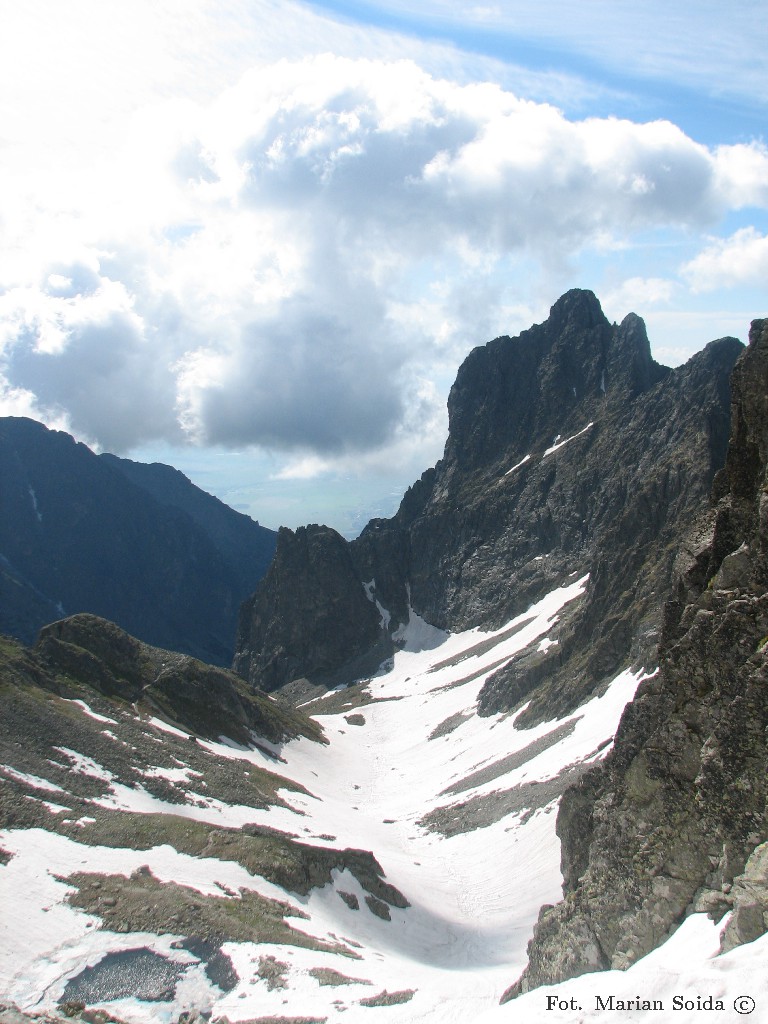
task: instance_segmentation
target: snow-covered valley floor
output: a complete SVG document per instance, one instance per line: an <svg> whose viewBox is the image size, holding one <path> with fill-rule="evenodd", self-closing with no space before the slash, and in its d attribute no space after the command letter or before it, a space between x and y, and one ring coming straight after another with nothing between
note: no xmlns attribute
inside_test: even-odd
<svg viewBox="0 0 768 1024"><path fill-rule="evenodd" d="M119 992L87 1001L132 1024L176 1022L184 1011L196 1010L235 1021L422 1022L570 1021L659 1020L734 1020L733 1000L748 994L768 1009L768 985L751 972L766 948L762 941L715 958L720 928L701 915L690 918L665 946L623 974L592 975L499 1005L499 998L525 966L525 952L540 906L562 897L555 810L562 790L585 766L606 755L625 703L631 699L642 675L624 672L601 694L565 719L522 731L512 715L477 716L477 696L488 674L518 652L557 643L558 615L584 592L585 578L574 579L500 630L447 635L413 617L393 664L344 707L345 693L336 692L305 707L325 728L327 746L303 738L270 750L202 742L197 745L238 769L265 768L302 787L280 789L283 805L262 807L186 792L184 787L197 773L176 755L173 768L145 765L145 779L163 778L183 795L170 803L145 788L122 784L86 750L73 749L63 737L59 755L72 773L99 779L106 790L91 800L94 811L155 816L226 829L265 825L319 850L371 850L394 892L376 898L349 867L334 868L328 884L291 892L232 859L184 852L169 842L101 845L42 828L0 831L0 993L30 1012L52 1007L73 992L72 982L110 953L145 949L170 961L176 974L161 997L148 1002ZM303 945L282 941L225 941L220 950L230 967L227 985L214 984L199 953L181 945L190 929L174 933L110 929L108 917L72 905L72 875L88 876L80 886L105 887L112 876L129 876L146 866L157 892L171 883L212 900L244 899L247 892L289 904L290 925L309 938ZM29 799L45 802L51 816L67 814L59 784L0 765L0 777L25 784ZM80 703L75 713L89 716L114 743L121 744L121 722ZM658 1000L664 1009L627 1009L604 1003L610 997ZM163 722L147 722L157 745L187 737ZM706 1014L700 999L724 999L728 1012Z"/></svg>

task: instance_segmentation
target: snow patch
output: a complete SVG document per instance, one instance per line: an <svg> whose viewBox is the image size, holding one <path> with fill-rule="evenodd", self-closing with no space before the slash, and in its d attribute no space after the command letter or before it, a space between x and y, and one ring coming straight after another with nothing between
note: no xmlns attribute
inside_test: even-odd
<svg viewBox="0 0 768 1024"><path fill-rule="evenodd" d="M63 754L71 763L71 770L77 773L93 777L112 784L116 777L109 771L91 758L77 751L63 747L54 747L53 749Z"/></svg>
<svg viewBox="0 0 768 1024"><path fill-rule="evenodd" d="M109 730L102 730L101 734L124 746L128 745L113 732Z"/></svg>
<svg viewBox="0 0 768 1024"><path fill-rule="evenodd" d="M118 724L115 719L101 715L95 712L81 699L66 699L68 703L76 704L86 715L97 721L112 724Z"/></svg>
<svg viewBox="0 0 768 1024"><path fill-rule="evenodd" d="M380 624L383 630L388 630L391 619L391 613L381 605L375 596L375 579L367 583L363 583L363 587L367 597L370 602L375 604L380 616Z"/></svg>
<svg viewBox="0 0 768 1024"><path fill-rule="evenodd" d="M0 771L12 778L28 785L33 788L53 792L66 792L63 788L47 780L34 775L22 772L6 765L0 765Z"/></svg>
<svg viewBox="0 0 768 1024"><path fill-rule="evenodd" d="M624 971L609 971L587 974L555 986L545 986L520 996L511 1003L492 1008L472 1019L478 1024L507 1024L512 1019L551 1022L555 1024L574 1024L582 1020L594 1024L614 1024L618 1018L630 1021L652 1020L661 1024L700 1024L705 1018L735 1020L734 1006L747 995L758 1013L740 1018L748 1021L758 1017L760 1008L768 1007L768 976L763 968L768 954L768 935L719 956L719 938L724 922L714 923L705 914L694 914L687 918L664 944ZM639 998L657 1004L653 1011L609 1009L608 998L627 1001ZM722 1001L723 1010L708 1011L700 1003L708 998Z"/></svg>
<svg viewBox="0 0 768 1024"><path fill-rule="evenodd" d="M542 458L545 458L563 447L578 437L582 435L594 425L593 420L580 431L562 441L559 440L560 434L555 438L552 446L544 451Z"/></svg>
<svg viewBox="0 0 768 1024"><path fill-rule="evenodd" d="M432 625L425 620L409 606L409 615L408 622L398 628L393 635L393 639L403 651L414 653L433 650L440 646L450 634Z"/></svg>
<svg viewBox="0 0 768 1024"><path fill-rule="evenodd" d="M189 739L189 733L181 730L160 719L155 717L151 717L148 722L152 727L184 739Z"/></svg>
<svg viewBox="0 0 768 1024"><path fill-rule="evenodd" d="M58 814L64 812L71 812L71 808L67 806L58 804L36 797L30 795L26 795L25 798L30 801L44 805L52 814Z"/></svg>
<svg viewBox="0 0 768 1024"><path fill-rule="evenodd" d="M34 513L38 522L42 522L42 515L39 509L36 493L30 484L28 489L31 500Z"/></svg>
<svg viewBox="0 0 768 1024"><path fill-rule="evenodd" d="M0 831L0 844L14 856L0 872L0 905L4 908L0 925L5 941L0 942L0 992L25 1007L36 1006L42 992L54 1000L59 997L68 979L99 960L105 953L145 944L161 953L169 949L174 937L169 937L164 951L161 937L141 933L143 941L137 942L137 937L100 932L100 942L89 931L99 920L70 907L64 902L73 889L57 879L76 873L117 874L127 876L146 864L158 880L188 886L207 896L221 896L223 892L239 893L240 889L253 890L270 899L279 899L300 910L298 902L272 883L251 874L235 862L184 855L166 845L138 851L83 845L63 836L37 829Z"/></svg>
<svg viewBox="0 0 768 1024"><path fill-rule="evenodd" d="M193 777L202 778L202 773L191 769L187 766L183 766L176 768L164 768L157 766L152 766L143 770L141 774L148 778L161 778L173 783L185 783L191 781Z"/></svg>
<svg viewBox="0 0 768 1024"><path fill-rule="evenodd" d="M519 468L531 459L531 454L527 454L523 459L506 471L505 476L509 475Z"/></svg>

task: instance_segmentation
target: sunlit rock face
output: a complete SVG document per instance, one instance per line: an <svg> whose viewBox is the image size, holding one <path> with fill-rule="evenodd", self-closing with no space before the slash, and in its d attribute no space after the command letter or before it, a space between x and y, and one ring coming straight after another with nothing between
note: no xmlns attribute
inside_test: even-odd
<svg viewBox="0 0 768 1024"><path fill-rule="evenodd" d="M631 314L619 325L609 323L592 292L575 290L558 299L547 321L514 338L502 337L472 351L459 370L449 398L449 435L443 459L408 490L394 518L374 521L349 545L329 532L286 537L283 553L241 616L235 667L254 684L276 689L303 680L326 685L372 671L371 662L385 658L413 610L430 623L447 630L499 626L575 573L591 573L587 594L556 646L522 656L489 680L480 698L483 713L516 708L537 689L526 715L529 723L567 712L627 664L652 663L676 546L689 528L724 459L728 433L730 371L743 346L733 338L713 342L683 366L672 370L654 363L642 319ZM302 633L320 623L327 639L321 664L315 647L297 642ZM315 583L320 549L333 566L326 591ZM288 579L298 599L275 603L274 597L289 590Z"/></svg>
<svg viewBox="0 0 768 1024"><path fill-rule="evenodd" d="M765 816L768 709L765 699L768 677L768 320L753 321L749 346L735 366L732 379L731 436L724 468L715 479L710 505L678 553L672 600L666 605L658 676L644 684L626 711L611 756L563 797L559 818L566 902L543 910L529 953L531 963L513 993L601 968L627 966L659 944L691 911L707 911L718 920L730 908L736 909L723 941L725 950L765 932L766 897L765 842L768 835Z"/></svg>

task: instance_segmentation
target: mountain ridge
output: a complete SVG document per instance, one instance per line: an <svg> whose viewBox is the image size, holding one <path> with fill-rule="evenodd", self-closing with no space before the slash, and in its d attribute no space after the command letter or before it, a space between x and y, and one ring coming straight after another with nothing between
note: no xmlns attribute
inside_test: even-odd
<svg viewBox="0 0 768 1024"><path fill-rule="evenodd" d="M652 657L661 615L662 591L671 570L673 551L724 459L728 433L728 377L742 344L734 339L715 341L683 367L670 370L654 363L643 321L632 313L619 325L609 324L592 292L567 292L552 308L548 320L514 338L500 338L473 350L462 364L449 397L449 434L443 458L409 489L393 519L373 521L348 545L325 526L280 531L275 559L257 591L242 607L234 667L255 685L302 694L370 672L396 648L396 635L414 611L439 629L493 628L524 609L572 572L591 572L586 602L557 648L507 669L490 682L480 701L483 712L515 708L547 673L554 682L527 713L531 723L554 710L565 673L578 678L559 704L566 711L628 662ZM295 657L294 640L320 619L325 623L324 657ZM344 565L344 576L328 572L328 593L309 582L317 578L316 565ZM272 615L277 594L289 579L297 600ZM622 579L628 573L645 581L639 594L628 593ZM596 651L572 669L588 637Z"/></svg>
<svg viewBox="0 0 768 1024"><path fill-rule="evenodd" d="M162 504L180 509L208 534L228 564L235 569L244 592L263 576L274 554L276 532L265 527L251 517L232 508L218 498L197 486L180 470L159 462L144 463L107 453L101 453L99 457L151 495Z"/></svg>
<svg viewBox="0 0 768 1024"><path fill-rule="evenodd" d="M752 322L749 346L734 368L730 440L725 465L715 480L710 503L678 554L671 600L666 604L657 677L643 684L621 720L611 754L564 795L559 814L565 901L542 911L529 948L529 966L507 994L509 998L536 987L609 967L625 969L660 943L690 912L707 912L717 921L733 910L721 949L760 936L768 923L766 848L768 790L765 783L767 710L764 696L768 669L768 319Z"/></svg>
<svg viewBox="0 0 768 1024"><path fill-rule="evenodd" d="M201 498L197 488L171 467L153 470L109 456L99 456L64 432L51 430L27 418L5 417L0 424L0 629L31 644L42 625L76 612L90 612L114 621L149 643L189 653L219 665L230 664L239 603L254 586L271 556L273 534L210 497ZM176 485L176 495L168 496L167 477ZM208 523L201 522L200 504L208 511Z"/></svg>

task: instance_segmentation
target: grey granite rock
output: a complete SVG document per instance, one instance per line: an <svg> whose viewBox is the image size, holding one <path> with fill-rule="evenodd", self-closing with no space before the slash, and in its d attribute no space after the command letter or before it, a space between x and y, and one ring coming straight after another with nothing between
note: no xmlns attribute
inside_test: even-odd
<svg viewBox="0 0 768 1024"><path fill-rule="evenodd" d="M655 947L692 911L705 910L719 917L730 905L736 909L723 939L725 950L765 931L766 879L768 724L768 462L768 320L753 322L749 347L734 369L731 432L725 467L714 484L711 507L681 554L672 600L666 605L658 676L644 684L622 718L612 753L563 797L559 818L565 900L542 913L529 948L529 965L507 996L607 966L623 969ZM584 945L583 934L592 935L601 952L601 963Z"/></svg>

